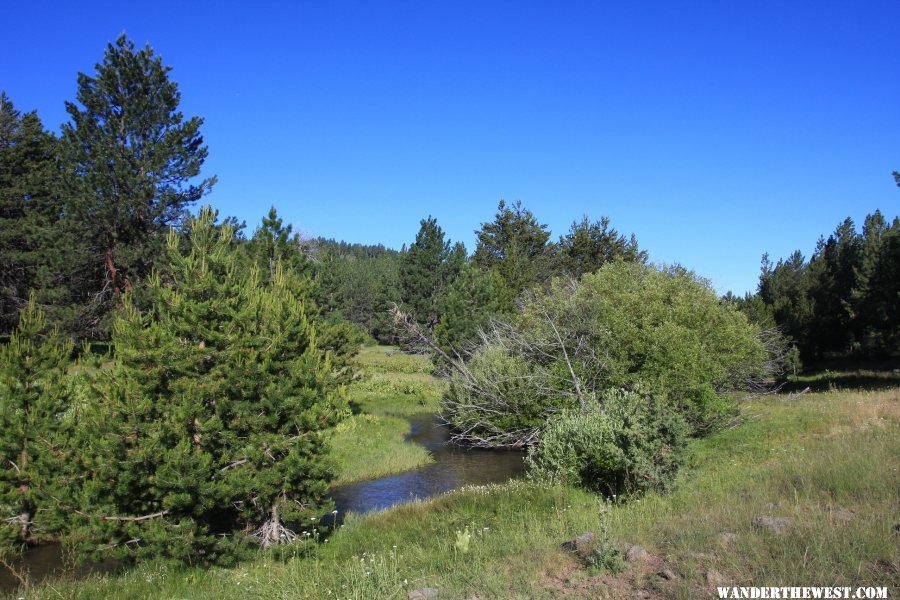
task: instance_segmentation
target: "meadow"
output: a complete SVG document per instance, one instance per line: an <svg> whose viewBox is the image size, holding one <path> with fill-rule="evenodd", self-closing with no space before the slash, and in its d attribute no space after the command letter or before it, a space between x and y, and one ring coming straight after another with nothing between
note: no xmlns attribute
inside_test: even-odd
<svg viewBox="0 0 900 600"><path fill-rule="evenodd" d="M649 494L629 502L601 498L570 487L545 485L525 480L462 489L442 496L363 516L348 515L340 528L322 539L305 542L291 558L269 556L231 568L191 569L155 562L140 563L116 574L96 575L77 582L63 577L31 588L23 598L407 598L411 591L424 588L437 589L440 598L478 599L571 598L713 598L715 585L899 586L900 547L896 534L900 409L900 388L895 373L892 387L871 391L846 389L762 396L741 401L741 418L735 426L690 444L688 459L671 492ZM430 381L426 362L382 348L366 348L361 361L370 376L351 395L363 410L356 418L357 437L364 437L384 419L434 408L439 389L421 405L416 394L377 392L402 382L419 385ZM564 543L585 532L594 532L595 556L603 560L584 559L566 549ZM626 550L637 544L647 552L641 560L624 561ZM783 531L776 532L758 517L782 518ZM403 444L403 434L381 436L385 443ZM374 470L391 469L389 461L368 461ZM359 465L354 475L366 476Z"/></svg>
<svg viewBox="0 0 900 600"><path fill-rule="evenodd" d="M409 417L437 412L442 383L431 375L432 367L428 357L403 354L394 348L386 346L367 346L362 349L356 361L361 377L349 386L348 399L355 413L336 427L331 443L330 457L334 461L337 474L336 484L343 484L409 470L433 462L430 455L422 446L404 440L410 429Z"/></svg>

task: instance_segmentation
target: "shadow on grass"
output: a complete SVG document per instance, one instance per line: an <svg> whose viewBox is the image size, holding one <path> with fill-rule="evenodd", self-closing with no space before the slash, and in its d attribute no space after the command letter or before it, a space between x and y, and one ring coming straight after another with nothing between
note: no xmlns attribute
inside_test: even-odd
<svg viewBox="0 0 900 600"><path fill-rule="evenodd" d="M900 387L900 371L896 370L876 371L865 370L851 371L833 371L827 370L821 372L792 376L779 383L781 392L788 393L800 392L808 388L810 392L822 392L839 389L848 390L863 390L876 391Z"/></svg>

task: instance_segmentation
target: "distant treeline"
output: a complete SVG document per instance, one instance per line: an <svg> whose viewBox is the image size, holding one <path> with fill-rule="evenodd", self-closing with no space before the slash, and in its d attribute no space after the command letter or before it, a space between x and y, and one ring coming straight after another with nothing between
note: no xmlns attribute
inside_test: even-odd
<svg viewBox="0 0 900 600"><path fill-rule="evenodd" d="M845 219L828 238L820 237L812 256L807 260L799 250L774 264L767 253L763 256L758 291L740 299L728 294L725 299L732 301L754 321L764 326L776 325L794 346L803 362L809 366L836 360L882 360L900 357L900 217L889 221L879 210L865 217L862 231L858 231L850 218ZM900 173L894 175L900 187Z"/></svg>
<svg viewBox="0 0 900 600"><path fill-rule="evenodd" d="M431 332L447 347L466 344L489 319L510 313L515 307L515 301L524 290L547 283L556 275L577 278L609 262L620 260L645 262L648 254L640 249L634 236L626 237L611 227L607 217L593 223L585 217L573 223L568 233L554 243L547 227L519 202L509 205L501 200L494 221L480 224L475 251L470 255L462 243L449 241L433 216L423 219L414 240L399 251L320 239L311 241L310 252L317 267L320 304L327 313L336 313L358 325L381 343L401 343L404 332L393 326L390 309L397 305Z"/></svg>
<svg viewBox="0 0 900 600"><path fill-rule="evenodd" d="M200 131L203 118L185 116L179 111L180 93L168 76L169 70L149 46L138 50L124 35L108 48L94 75L78 74L75 101L65 103L69 118L57 135L45 129L36 112L20 113L6 94L0 91L0 337L8 337L32 293L48 324L75 340L108 340L114 311L126 291L138 307L144 306L143 290L154 272L166 279L166 239L170 228L187 240L192 206L212 189L217 179L200 175L208 152ZM398 342L389 309L399 304L448 345L469 340L490 315L509 313L521 291L559 275L578 277L616 259L643 262L648 258L635 239L616 232L605 217L593 223L584 217L554 244L549 230L518 202L510 206L501 201L494 221L480 225L476 247L471 257L461 243L451 244L433 217L424 219L414 241L400 251L322 239L304 240L282 224L274 209L248 238L243 235L244 224L231 217L220 223L236 228L232 244L243 249L247 261L262 265L285 259L315 285L313 295L322 314L354 323L379 342Z"/></svg>

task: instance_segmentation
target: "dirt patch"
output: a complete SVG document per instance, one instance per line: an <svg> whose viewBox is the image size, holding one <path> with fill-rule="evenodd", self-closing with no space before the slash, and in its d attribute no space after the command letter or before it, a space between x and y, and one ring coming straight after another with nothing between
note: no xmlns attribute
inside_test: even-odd
<svg viewBox="0 0 900 600"><path fill-rule="evenodd" d="M660 557L648 553L641 561L630 563L626 571L616 574L592 575L578 565L571 565L566 569L556 573L546 575L540 586L557 598L621 600L661 600L673 596L675 591L682 583L676 569L669 565ZM702 590L699 595L704 595Z"/></svg>

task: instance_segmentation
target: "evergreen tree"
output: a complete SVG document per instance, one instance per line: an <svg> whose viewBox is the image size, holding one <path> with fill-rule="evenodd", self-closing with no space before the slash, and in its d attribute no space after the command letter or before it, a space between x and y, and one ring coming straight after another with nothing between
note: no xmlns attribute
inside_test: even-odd
<svg viewBox="0 0 900 600"><path fill-rule="evenodd" d="M853 300L859 320L860 342L865 353L879 355L890 354L890 349L900 348L900 252L900 218L895 218L890 224L877 209L874 214L867 216L863 226L861 245L861 263L858 270L859 286L854 295Z"/></svg>
<svg viewBox="0 0 900 600"><path fill-rule="evenodd" d="M837 228L834 233L826 240L820 238L815 252L808 265L810 281L810 297L814 305L815 317L815 327L810 330L810 343L817 355L830 354L846 354L858 350L858 322L851 297L859 285L859 267L861 263L861 245L852 220L848 217Z"/></svg>
<svg viewBox="0 0 900 600"><path fill-rule="evenodd" d="M28 303L30 292L38 288L40 304L61 303L67 295L63 284L68 270L65 260L75 250L71 245L61 252L60 206L55 136L45 130L36 113L20 114L5 93L0 92L0 334L13 331L19 313Z"/></svg>
<svg viewBox="0 0 900 600"><path fill-rule="evenodd" d="M187 208L210 189L215 179L196 180L208 153L199 130L203 120L197 117L186 119L178 109L181 98L177 84L168 79L170 70L149 46L138 51L124 34L107 47L102 63L97 64L95 75L78 74L77 103L65 104L72 121L61 126L70 201L67 210L76 218L89 245L92 259L105 273L106 280L95 281L91 291L98 293L110 288L116 296L150 274L155 261L164 254L166 230L185 216Z"/></svg>
<svg viewBox="0 0 900 600"><path fill-rule="evenodd" d="M60 485L72 422L64 415L71 405L66 373L73 347L70 341L61 339L56 329L45 335L46 324L33 296L22 312L17 326L8 343L0 347L0 558L6 548L42 537L49 538L58 531L61 524L51 516L56 514L54 497Z"/></svg>
<svg viewBox="0 0 900 600"><path fill-rule="evenodd" d="M479 331L487 326L491 318L508 315L513 305L514 294L507 286L505 281L496 270L485 271L467 263L460 272L458 277L449 286L442 302L440 320L434 331L436 341L446 352L465 352L476 342Z"/></svg>
<svg viewBox="0 0 900 600"><path fill-rule="evenodd" d="M283 268L292 271L301 277L311 275L312 267L302 249L302 242L299 235L293 231L293 226L289 224L285 226L282 219L278 216L276 208L272 205L267 216L263 217L261 225L255 231L249 243L248 248L256 265L267 281L274 276L276 265L281 264Z"/></svg>
<svg viewBox="0 0 900 600"><path fill-rule="evenodd" d="M440 319L439 309L443 294L446 288L456 277L465 259L465 248L460 242L452 246L450 240L445 240L443 231L432 216L421 221L415 241L401 257L399 266L400 284L400 298L405 309L418 322L432 329Z"/></svg>
<svg viewBox="0 0 900 600"><path fill-rule="evenodd" d="M609 227L609 218L605 216L598 221L591 223L585 215L580 221L573 221L569 231L565 236L561 236L557 249L558 272L579 279L583 274L596 271L606 263L621 260L644 263L647 259L647 253L639 249L636 238L633 234L628 238Z"/></svg>
<svg viewBox="0 0 900 600"><path fill-rule="evenodd" d="M353 323L381 343L391 344L397 341L390 313L390 308L400 302L399 265L401 255L396 251L379 246L370 246L319 239L314 242L316 294L317 302L325 315L339 317Z"/></svg>
<svg viewBox="0 0 900 600"><path fill-rule="evenodd" d="M890 224L878 210L866 217L861 234L857 232L851 219L844 220L828 239L820 238L812 258L807 263L799 251L774 266L764 254L758 296L771 311L777 324L797 345L804 363L814 363L820 359L854 357L867 358L896 356L900 342L900 286L896 273L900 272L900 219L896 218Z"/></svg>
<svg viewBox="0 0 900 600"><path fill-rule="evenodd" d="M787 335L798 344L802 352L807 353L812 351L810 338L813 319L813 304L809 294L810 282L807 265L802 254L798 249L786 260L780 260L768 276L764 274L765 282L760 284L760 294L762 298L770 297L775 320Z"/></svg>
<svg viewBox="0 0 900 600"><path fill-rule="evenodd" d="M550 276L549 267L552 249L548 243L550 235L547 226L539 223L530 210L525 209L519 200L511 207L501 200L493 222L483 223L481 229L477 231L477 246L473 257L476 264L483 269L497 269L506 282L507 286L517 294L526 288Z"/></svg>
<svg viewBox="0 0 900 600"><path fill-rule="evenodd" d="M265 546L294 539L285 522L309 522L326 502L329 473L324 458L324 430L334 425L344 411L344 401L332 376L331 355L318 347L316 318L308 298L298 298L292 277L277 262L269 284L264 284L257 269L243 269L231 243L231 227L214 227L214 214L208 207L190 224L190 252L180 252L176 233L169 234L170 283L154 275L149 285L149 310L139 312L126 293L123 307L112 326L116 361L97 385L99 396L85 424L85 482L80 491L85 540L103 540L114 554L153 554L190 562L226 562L252 535Z"/></svg>

